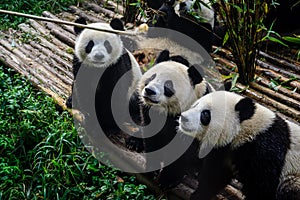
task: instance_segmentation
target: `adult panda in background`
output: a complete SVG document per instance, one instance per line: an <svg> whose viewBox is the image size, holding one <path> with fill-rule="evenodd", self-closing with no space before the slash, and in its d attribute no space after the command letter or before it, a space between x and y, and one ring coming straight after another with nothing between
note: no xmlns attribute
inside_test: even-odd
<svg viewBox="0 0 300 200"><path fill-rule="evenodd" d="M247 97L243 97L234 93L222 91L218 91L209 94L196 101L190 109L182 113L179 122L179 131L195 138L200 142L199 156L203 156L212 148L217 148L227 146L229 147L231 154L230 158L238 173L238 178L243 185L242 191L246 198L252 200L268 199L269 200L300 200L300 127L293 123L280 118L277 114ZM193 199L201 199L201 196L197 196L197 190Z"/></svg>
<svg viewBox="0 0 300 200"><path fill-rule="evenodd" d="M162 13L163 11L164 15L159 15L155 18L153 26L156 27L166 28L180 32L190 37L200 44L208 52L212 52L212 46L213 32L212 32L214 20L214 10L205 9L208 7L203 6L202 12L199 13L205 20L205 22L198 23L196 19L190 19L186 16L178 15L181 11L185 12L187 8L187 2L191 1L183 1L182 3L178 3L181 1L166 0L163 5L159 9ZM154 31L149 33L149 36L156 36L155 29L153 29ZM185 46L184 41L181 45ZM170 34L170 38L172 39L172 34ZM174 6L178 6L175 8L178 10L175 10Z"/></svg>
<svg viewBox="0 0 300 200"><path fill-rule="evenodd" d="M111 33L103 32L90 29L84 29L76 27L75 26L74 31L77 35L75 46L73 64L73 71L75 83L73 85L73 95L68 98L67 105L68 107L72 107L72 101L75 97L75 103L87 118L95 109L100 126L106 134L116 133L120 130L113 117L112 113L111 102L112 94L116 84L125 73L130 72L121 88L119 96L119 100L122 104L128 100L135 89L137 83L141 76L141 72L138 64L131 53L125 49L119 35ZM110 24L102 23L94 23L88 25L90 26L110 30L124 30L123 23L118 19L113 19ZM80 18L75 21L76 23L87 24L84 18ZM77 80L79 70L83 74L81 79ZM92 105L94 101L96 105ZM92 83L97 83L93 85Z"/></svg>
<svg viewBox="0 0 300 200"><path fill-rule="evenodd" d="M203 78L195 66L189 66L189 62L184 58L180 56L170 56L169 51L165 50L160 53L155 62L155 65L146 72L143 75L139 82L137 91L133 101L134 102L140 101L141 111L141 115L136 117L134 121L145 127L157 119L167 119L160 129L155 134L153 130L143 130L143 136L148 138L142 139L131 137L127 140L127 146L131 149L135 150L139 152L143 150L147 153L162 149L173 140L177 133L176 128L178 125L177 121L180 113L188 108L197 99L214 90ZM192 166L197 165L199 161L196 157L196 155L192 155L198 147L195 141L180 158L173 163L167 166L166 160L170 157L169 153L162 151L160 158L153 160L146 156L146 168L150 169L163 163L163 168L158 177L158 181L163 188L170 187L176 185ZM153 112L150 120L149 113L150 108ZM155 128L160 125L154 124ZM136 110L131 113L138 113ZM181 138L183 143L185 138ZM152 137L147 137L152 134Z"/></svg>

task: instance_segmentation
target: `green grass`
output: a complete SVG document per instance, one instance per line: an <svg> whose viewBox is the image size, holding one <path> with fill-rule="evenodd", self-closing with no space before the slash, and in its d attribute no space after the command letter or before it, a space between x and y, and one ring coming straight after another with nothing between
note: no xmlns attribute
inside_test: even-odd
<svg viewBox="0 0 300 200"><path fill-rule="evenodd" d="M74 127L72 117L66 112L58 112L55 104L52 99L43 93L35 89L26 79L15 73L11 70L0 65L0 155L0 199L115 199L155 199L153 195L149 195L146 191L146 186L137 183L134 177L100 164L84 147L80 140Z"/></svg>
<svg viewBox="0 0 300 200"><path fill-rule="evenodd" d="M45 1L41 0L22 0L24 1L16 0L1 0L0 7L0 9L8 10L13 11L25 13L30 14L39 15L43 14L41 13L46 10L54 13L58 13L64 10L68 10L68 6L71 5L75 5L80 2L82 2L82 0L49 0ZM20 17L16 17L16 16L0 14L0 29L6 29L11 27L14 28L20 23L25 21L27 19Z"/></svg>

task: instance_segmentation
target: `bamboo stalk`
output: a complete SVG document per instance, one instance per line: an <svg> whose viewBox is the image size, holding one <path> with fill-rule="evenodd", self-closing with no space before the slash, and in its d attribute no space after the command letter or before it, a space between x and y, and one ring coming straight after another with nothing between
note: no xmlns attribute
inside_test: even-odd
<svg viewBox="0 0 300 200"><path fill-rule="evenodd" d="M90 25L85 25L77 23L65 21L63 20L55 19L44 17L28 14L26 14L18 12L4 10L0 9L0 13L5 14L14 15L29 18L44 21L53 22L53 23L69 25L78 27L79 28L83 28L90 29L98 31L106 32L111 33L122 35L128 35L132 36L136 35L136 33L130 32L121 31L117 30L111 30L99 28L88 26Z"/></svg>

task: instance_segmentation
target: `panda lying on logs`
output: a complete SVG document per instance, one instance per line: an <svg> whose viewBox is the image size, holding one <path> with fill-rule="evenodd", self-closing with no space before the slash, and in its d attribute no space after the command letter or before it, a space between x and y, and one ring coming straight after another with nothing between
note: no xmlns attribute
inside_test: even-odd
<svg viewBox="0 0 300 200"><path fill-rule="evenodd" d="M199 98L214 90L202 77L198 70L195 66L189 66L189 62L184 58L180 56L170 56L168 49L160 53L155 62L155 65L146 72L143 75L139 82L136 94L132 99L133 102L140 102L142 114L135 117L134 121L143 126L147 126L153 122L155 127L160 125L158 121L156 125L155 119L163 118L167 120L164 123L156 132L152 129L143 128L143 134L146 138L142 139L140 138L130 137L127 141L127 146L131 149L141 152L143 149L146 153L158 151L167 145L173 140L177 133L176 128L178 124L177 120L181 112L187 109ZM152 167L163 163L163 169L159 176L158 181L162 187L170 187L176 185L181 179L186 172L186 168L190 165L195 165L198 161L195 155L190 156L198 147L194 145L195 141L180 158L170 165L167 166L166 160L172 156L166 151L162 151L159 156L152 159L146 155L146 167L148 171L153 171ZM131 113L139 113L134 106L131 109ZM151 137L147 137L149 135L154 135ZM189 137L191 141L194 139ZM183 142L184 138L180 138Z"/></svg>
<svg viewBox="0 0 300 200"><path fill-rule="evenodd" d="M182 113L179 122L179 131L197 139L200 143L199 156L203 157L213 148L228 146L230 150L231 154L230 158L238 173L238 178L243 184L242 192L246 197L246 199L257 200L300 200L300 127L294 123L284 120L272 111L254 102L249 98L240 96L234 93L222 91L218 91L209 94L203 97L194 103L190 109ZM192 199L200 199L199 192L195 191Z"/></svg>
<svg viewBox="0 0 300 200"><path fill-rule="evenodd" d="M73 69L74 79L73 90L75 99L70 96L67 102L67 107L72 107L72 99L87 118L95 110L100 125L103 131L108 135L112 133L116 133L120 130L113 117L111 102L112 94L119 79L128 72L129 72L124 83L120 87L119 102L126 102L134 91L137 83L141 76L140 68L134 57L124 46L120 36L116 34L98 31L90 29L84 29L76 27L75 26L74 31L77 35L75 46L75 50L73 62ZM124 30L123 23L118 19L113 19L110 24L102 23L95 23L89 24L89 26L99 28L110 30ZM77 23L86 24L85 18L80 18L75 21ZM78 77L78 72L82 73L80 77Z"/></svg>

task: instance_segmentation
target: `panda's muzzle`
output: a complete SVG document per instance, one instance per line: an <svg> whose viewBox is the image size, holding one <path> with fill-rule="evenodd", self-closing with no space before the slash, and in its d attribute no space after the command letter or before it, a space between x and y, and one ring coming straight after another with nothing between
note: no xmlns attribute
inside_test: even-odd
<svg viewBox="0 0 300 200"><path fill-rule="evenodd" d="M145 88L145 94L148 96L156 95L156 91L150 88Z"/></svg>
<svg viewBox="0 0 300 200"><path fill-rule="evenodd" d="M159 101L157 99L157 91L156 93L155 88L147 87L144 90L143 97L145 100L155 104L159 103Z"/></svg>

